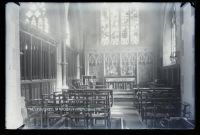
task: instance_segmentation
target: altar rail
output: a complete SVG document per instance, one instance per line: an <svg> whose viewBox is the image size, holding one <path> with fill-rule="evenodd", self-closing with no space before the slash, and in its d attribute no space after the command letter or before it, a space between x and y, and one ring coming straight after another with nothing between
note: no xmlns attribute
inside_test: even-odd
<svg viewBox="0 0 200 135"><path fill-rule="evenodd" d="M106 87L107 88L122 89L127 90L133 89L136 84L136 78L134 77L105 77L105 81Z"/></svg>

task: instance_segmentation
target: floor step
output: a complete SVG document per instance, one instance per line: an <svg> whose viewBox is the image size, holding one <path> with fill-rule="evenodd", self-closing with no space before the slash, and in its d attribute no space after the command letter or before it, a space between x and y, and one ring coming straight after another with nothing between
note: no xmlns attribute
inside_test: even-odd
<svg viewBox="0 0 200 135"><path fill-rule="evenodd" d="M127 101L125 101L121 102L123 101L116 102L118 101L114 101L113 107L116 106L130 106L130 107L134 106L133 102Z"/></svg>
<svg viewBox="0 0 200 135"><path fill-rule="evenodd" d="M117 91L112 93L116 94L135 94L133 92L127 91Z"/></svg>
<svg viewBox="0 0 200 135"><path fill-rule="evenodd" d="M114 105L114 107L113 105L111 109L137 109L133 106L127 105Z"/></svg>
<svg viewBox="0 0 200 135"><path fill-rule="evenodd" d="M127 115L137 115L137 111L136 113L135 109L111 109L111 115L117 114L122 116Z"/></svg>
<svg viewBox="0 0 200 135"><path fill-rule="evenodd" d="M114 89L113 92L118 91L128 91L135 92L135 90L122 89Z"/></svg>
<svg viewBox="0 0 200 135"><path fill-rule="evenodd" d="M127 102L125 101L129 102L133 102L134 100L134 98L114 98L114 102Z"/></svg>
<svg viewBox="0 0 200 135"><path fill-rule="evenodd" d="M113 95L114 100L116 98L133 98L133 95Z"/></svg>

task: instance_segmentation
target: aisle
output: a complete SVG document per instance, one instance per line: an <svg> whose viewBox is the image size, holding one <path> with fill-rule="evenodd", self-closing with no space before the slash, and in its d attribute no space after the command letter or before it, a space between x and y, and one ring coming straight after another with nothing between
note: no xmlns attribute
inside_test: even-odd
<svg viewBox="0 0 200 135"><path fill-rule="evenodd" d="M133 103L134 99L135 101L134 92L136 91L132 90L115 90L114 92L113 90L114 99L114 103L111 109L111 118L116 119L120 119L121 121L121 128L124 129L144 129L146 128L141 121L141 117L139 116L138 112L134 106ZM115 128L115 126L111 126L111 128Z"/></svg>
<svg viewBox="0 0 200 135"><path fill-rule="evenodd" d="M124 129L144 129L146 128L144 124L141 121L141 119L135 107L132 107L128 105L126 106L118 105L116 105L112 107L111 112L111 118L114 119L121 119L121 128ZM112 129L115 128L115 125L112 125L111 127Z"/></svg>

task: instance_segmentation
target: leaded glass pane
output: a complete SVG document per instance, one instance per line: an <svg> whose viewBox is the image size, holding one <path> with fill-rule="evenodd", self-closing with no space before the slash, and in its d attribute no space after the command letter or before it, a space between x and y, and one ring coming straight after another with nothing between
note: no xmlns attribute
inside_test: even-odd
<svg viewBox="0 0 200 135"><path fill-rule="evenodd" d="M33 17L31 23L31 25L36 26L36 19L37 18Z"/></svg>
<svg viewBox="0 0 200 135"><path fill-rule="evenodd" d="M131 8L130 11L130 25L131 23L130 28L130 34L131 36L130 39L131 37L130 42L131 44L135 45L139 43L139 18L138 7L134 6L136 7Z"/></svg>
<svg viewBox="0 0 200 135"><path fill-rule="evenodd" d="M49 27L48 20L49 19L45 18L46 13L46 9L44 3L31 3L29 10L27 11L25 15L26 15L25 22L27 24L32 24L30 25L35 26L39 29L47 33L49 32Z"/></svg>
<svg viewBox="0 0 200 135"><path fill-rule="evenodd" d="M111 44L114 45L118 45L119 43L119 12L118 7L114 7L110 9L110 14L111 28Z"/></svg>
<svg viewBox="0 0 200 135"><path fill-rule="evenodd" d="M38 21L38 28L41 29L43 28L43 23L42 18L39 18Z"/></svg>
<svg viewBox="0 0 200 135"><path fill-rule="evenodd" d="M104 45L120 45L118 44L125 45L137 45L139 42L139 16L138 7L133 4L130 5L130 3L124 3L120 4L105 4L102 6L101 13L101 44Z"/></svg>
<svg viewBox="0 0 200 135"><path fill-rule="evenodd" d="M102 45L108 45L109 43L109 35L110 37L109 30L109 9L107 8L103 8L101 11L101 41Z"/></svg>

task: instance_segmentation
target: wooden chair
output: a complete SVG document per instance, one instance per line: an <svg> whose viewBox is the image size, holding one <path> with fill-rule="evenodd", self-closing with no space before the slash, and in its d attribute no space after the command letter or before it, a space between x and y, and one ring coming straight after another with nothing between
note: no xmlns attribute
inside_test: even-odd
<svg viewBox="0 0 200 135"><path fill-rule="evenodd" d="M65 123L66 115L68 115L65 110L62 109L65 109L65 106L61 106L63 105L63 95L59 93L53 93L53 94L46 96L46 98L44 97L43 101L47 101L48 102L44 102L44 108L48 109L47 110L45 113L46 117L46 124L47 128L55 128L60 126L64 124Z"/></svg>
<svg viewBox="0 0 200 135"><path fill-rule="evenodd" d="M142 99L141 107L141 111L142 121L144 120L147 126L152 127L153 127L154 123L155 111L155 103L153 99L154 96L153 93L147 93L143 96L146 97ZM150 124L151 123L149 126L148 121L149 120L150 120Z"/></svg>
<svg viewBox="0 0 200 135"><path fill-rule="evenodd" d="M90 107L92 110L90 112L90 122L92 127L94 128L98 126L110 127L111 126L110 121L110 99L109 92L107 91L94 91L92 104L91 103ZM103 126L102 124L97 124L98 121L102 121L104 122Z"/></svg>
<svg viewBox="0 0 200 135"><path fill-rule="evenodd" d="M179 97L177 97L175 93L172 92L174 91L169 91L165 90L167 91L154 91L154 97L151 99L153 100L155 109L154 112L153 126L154 128L158 127L159 123L160 120L166 117L177 116L179 115L178 111Z"/></svg>
<svg viewBox="0 0 200 135"><path fill-rule="evenodd" d="M87 127L87 112L86 114L87 110L87 104L88 104L87 100L88 96L87 98L87 92L85 92L82 90L69 90L68 93L69 97L68 102L68 106L69 112L68 117L69 123L69 127L74 128L83 128Z"/></svg>
<svg viewBox="0 0 200 135"><path fill-rule="evenodd" d="M43 128L43 113L41 109L42 109L42 99L32 99L28 101L26 101L27 114L28 118L27 119L27 124L28 128ZM33 108L37 109L39 110L33 110Z"/></svg>

